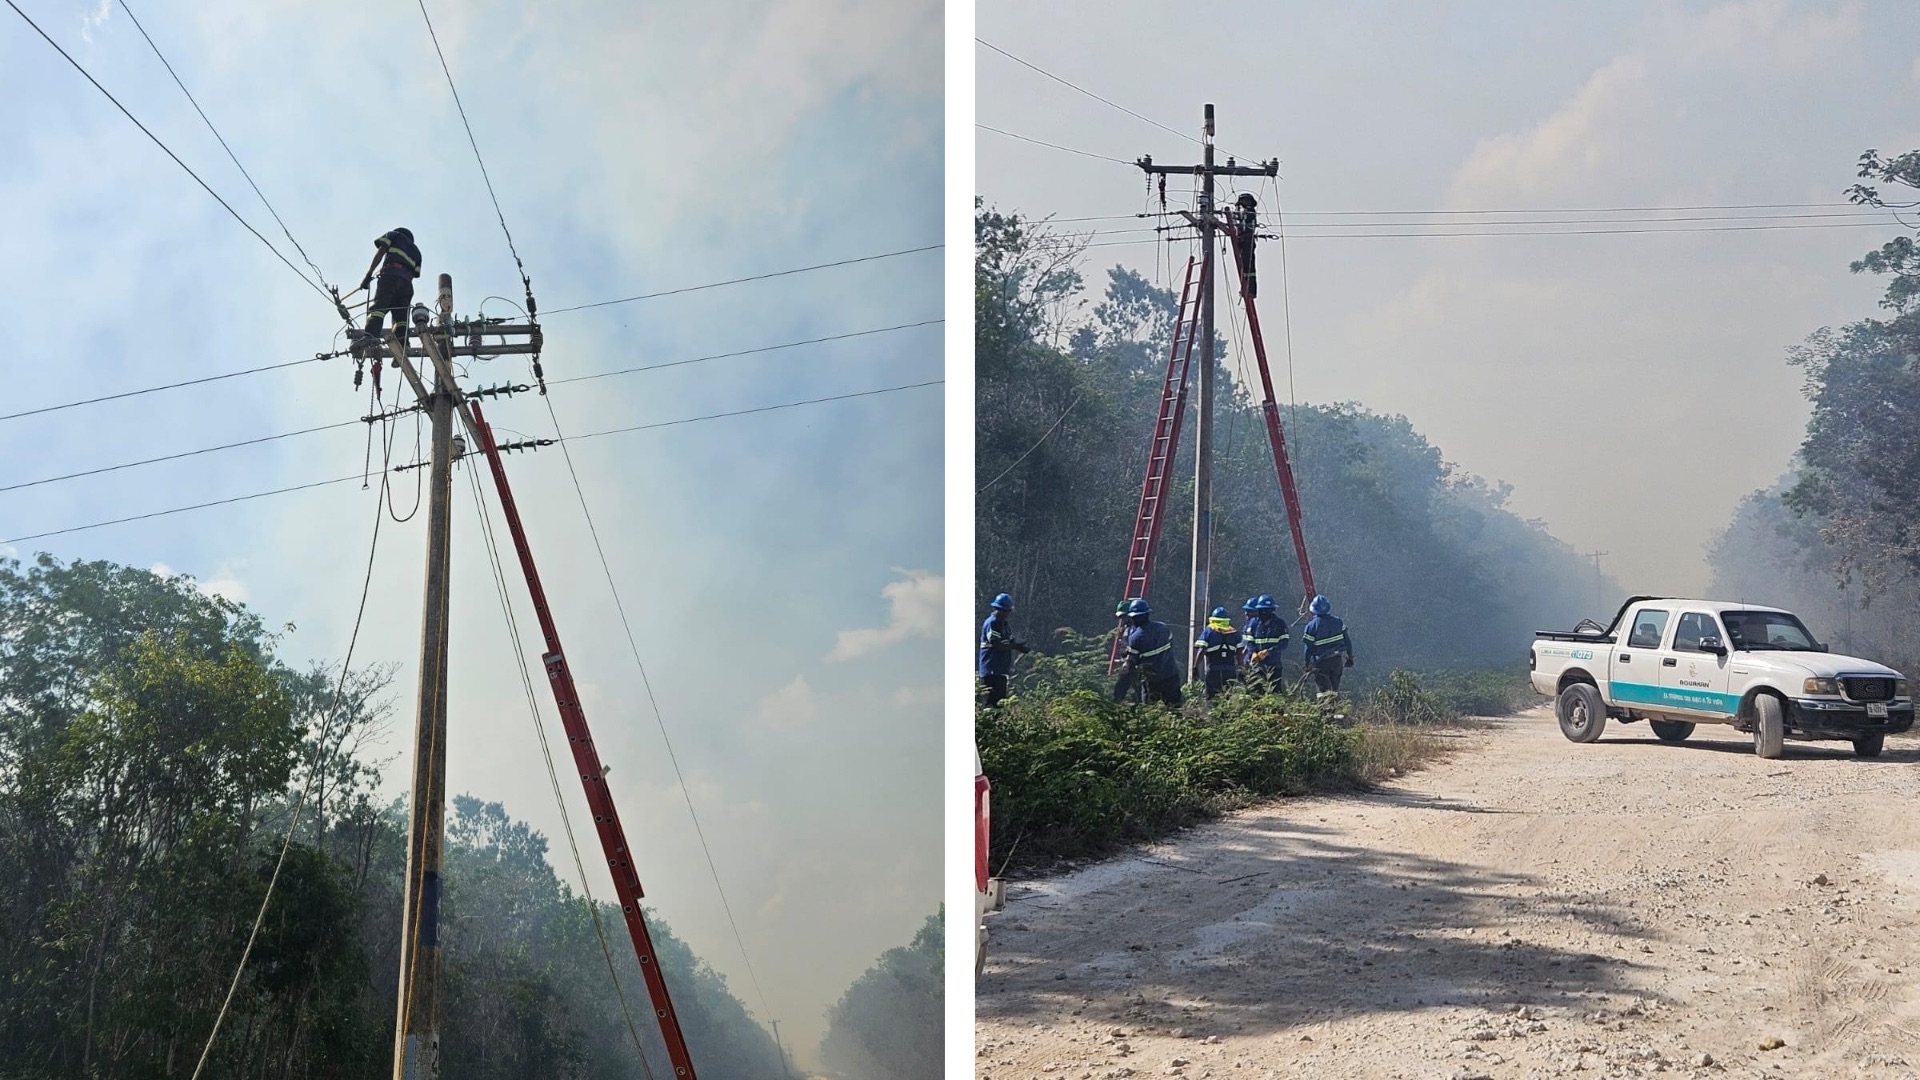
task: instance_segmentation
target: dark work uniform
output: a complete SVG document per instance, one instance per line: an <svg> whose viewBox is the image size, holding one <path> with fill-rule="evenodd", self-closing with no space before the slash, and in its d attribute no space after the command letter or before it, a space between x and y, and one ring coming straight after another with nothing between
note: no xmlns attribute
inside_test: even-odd
<svg viewBox="0 0 1920 1080"><path fill-rule="evenodd" d="M366 325L366 334L377 339L381 333L384 317L389 312L393 313L396 330L404 341L407 330L407 314L413 300L413 281L420 275L422 260L421 252L412 241L394 230L378 238L374 244L386 255L379 268L375 290Z"/></svg>
<svg viewBox="0 0 1920 1080"><path fill-rule="evenodd" d="M1313 616L1302 628L1303 649L1306 665L1318 688L1323 691L1338 691L1345 668L1351 662L1352 650L1351 639L1341 619L1331 614Z"/></svg>
<svg viewBox="0 0 1920 1080"><path fill-rule="evenodd" d="M1247 663L1247 680L1255 692L1273 692L1283 685L1283 652L1289 641L1288 626L1284 619L1269 613L1259 613L1249 619L1243 631Z"/></svg>
<svg viewBox="0 0 1920 1080"><path fill-rule="evenodd" d="M1159 701L1177 707L1182 703L1180 672L1173 653L1173 637L1165 622L1152 621L1131 628L1127 631L1124 666L1114 692L1114 701L1126 700L1136 685L1144 685L1147 702Z"/></svg>
<svg viewBox="0 0 1920 1080"><path fill-rule="evenodd" d="M1255 241L1258 224L1257 210L1251 207L1240 206L1227 210L1234 229L1233 242L1236 249L1237 259L1242 276L1244 295L1249 299L1257 298L1257 279L1255 269Z"/></svg>
<svg viewBox="0 0 1920 1080"><path fill-rule="evenodd" d="M1223 629L1217 627L1210 621L1208 628L1202 631L1195 644L1205 663L1205 695L1208 701L1214 698L1236 677L1243 646L1243 636L1229 624Z"/></svg>
<svg viewBox="0 0 1920 1080"><path fill-rule="evenodd" d="M990 708L995 707L1006 698L1017 644L1011 637L1010 622L1003 612L996 610L986 619L981 628L977 667L978 675L985 687L984 705Z"/></svg>

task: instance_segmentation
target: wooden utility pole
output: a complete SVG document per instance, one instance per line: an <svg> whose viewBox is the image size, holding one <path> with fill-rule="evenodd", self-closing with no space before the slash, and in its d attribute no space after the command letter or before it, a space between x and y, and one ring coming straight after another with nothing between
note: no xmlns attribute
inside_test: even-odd
<svg viewBox="0 0 1920 1080"><path fill-rule="evenodd" d="M1278 177L1278 159L1255 166L1240 166L1230 158L1226 166L1215 165L1215 112L1213 103L1204 104L1203 159L1200 165L1174 166L1155 164L1150 157L1142 157L1136 164L1149 175L1192 175L1197 184L1197 211L1189 217L1201 232L1200 332L1201 357L1195 451L1195 500L1193 522L1193 555L1189 634L1197 635L1207 622L1212 531L1211 478L1213 459L1213 417L1215 397L1214 305L1215 287L1214 236L1218 226L1214 201L1214 179L1219 176ZM1189 652L1189 674L1197 669L1197 652Z"/></svg>
<svg viewBox="0 0 1920 1080"><path fill-rule="evenodd" d="M779 1020L769 1019L776 1042L776 1047L782 1066L783 1076L790 1079L792 1075L778 1030Z"/></svg>
<svg viewBox="0 0 1920 1080"><path fill-rule="evenodd" d="M1603 612L1605 607L1604 590L1604 577L1600 559L1609 553L1605 551L1584 552L1582 557L1591 559L1594 565L1595 575L1596 616Z"/></svg>
<svg viewBox="0 0 1920 1080"><path fill-rule="evenodd" d="M403 916L393 1080L432 1080L439 1076L439 959L438 922L443 844L446 776L451 481L455 387L438 371L433 374L434 390L422 400L431 418L428 544ZM438 277L443 332L451 315L451 275ZM415 320L424 343L429 331L421 308ZM404 325L396 330L402 342L407 332Z"/></svg>

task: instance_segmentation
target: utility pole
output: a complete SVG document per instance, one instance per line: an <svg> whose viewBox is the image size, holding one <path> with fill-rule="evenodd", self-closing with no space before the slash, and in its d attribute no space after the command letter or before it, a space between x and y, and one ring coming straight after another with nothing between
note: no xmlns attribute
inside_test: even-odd
<svg viewBox="0 0 1920 1080"><path fill-rule="evenodd" d="M779 1054L783 1072L783 1076L791 1080L791 1071L789 1067L783 1044L780 1038L778 1027L780 1021L771 1019L770 1022L776 1042L776 1048Z"/></svg>
<svg viewBox="0 0 1920 1080"><path fill-rule="evenodd" d="M1609 553L1605 551L1584 552L1581 557L1590 559L1594 562L1595 577L1596 614L1603 612L1605 607L1604 592L1604 579L1600 559Z"/></svg>
<svg viewBox="0 0 1920 1080"><path fill-rule="evenodd" d="M1213 459L1213 417L1215 397L1214 309L1215 283L1214 238L1218 223L1215 216L1214 181L1219 176L1278 177L1278 159L1255 166L1240 166L1230 158L1226 166L1215 165L1215 112L1213 103L1204 104L1202 164L1185 166L1157 165L1147 156L1136 163L1148 176L1192 175L1197 183L1197 209L1188 219L1199 229L1201 242L1200 329L1201 358L1195 452L1195 499L1193 525L1193 562L1190 601L1190 634L1196 636L1207 620L1212 532L1211 479ZM1189 652L1189 674L1197 667L1197 652Z"/></svg>
<svg viewBox="0 0 1920 1080"><path fill-rule="evenodd" d="M393 1080L432 1080L439 1076L439 963L438 920L444 828L447 724L451 471L453 456L453 418L456 390L445 372L434 371L434 390L421 400L431 419L428 543L403 915ZM443 333L451 323L451 275L439 276L439 300ZM416 308L414 318L424 343L429 332L424 308ZM405 341L405 325L396 328L400 343Z"/></svg>

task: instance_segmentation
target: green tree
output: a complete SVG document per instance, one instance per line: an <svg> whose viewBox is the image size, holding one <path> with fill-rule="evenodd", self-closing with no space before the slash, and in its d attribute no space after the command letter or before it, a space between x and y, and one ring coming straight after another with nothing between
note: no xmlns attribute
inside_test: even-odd
<svg viewBox="0 0 1920 1080"><path fill-rule="evenodd" d="M820 1057L833 1075L841 1080L936 1080L943 1075L944 908L930 916L909 945L886 950L827 1012L828 1028L820 1047Z"/></svg>

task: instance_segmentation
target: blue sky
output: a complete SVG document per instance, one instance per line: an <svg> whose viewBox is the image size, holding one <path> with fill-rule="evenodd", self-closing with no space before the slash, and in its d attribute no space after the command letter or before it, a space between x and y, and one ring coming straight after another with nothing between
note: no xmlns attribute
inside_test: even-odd
<svg viewBox="0 0 1920 1080"><path fill-rule="evenodd" d="M938 387L581 441L571 449L703 825L771 1009L791 1042L810 1055L826 1007L881 950L904 942L938 903L942 401ZM942 192L940 6L887 0L430 5L513 237L545 310L940 242ZM338 318L9 10L0 25L0 229L8 238L0 282L12 334L5 412L304 357L333 348ZM308 8L222 2L133 8L329 281L354 286L379 233L404 223L419 238L427 276L450 272L462 314L488 296L521 297L513 264L417 9L362 0ZM718 904L559 452L511 457L509 470L650 900L764 1018ZM14 553L105 559L190 574L296 630L284 649L293 660L339 658L349 631L377 492L352 483L24 543ZM939 253L929 253L546 318L545 370L556 379L941 317ZM360 417L369 404L338 360L0 423L0 485ZM941 378L940 326L553 387L551 401L570 435ZM504 802L558 840L558 821L511 661L465 477L456 474L450 787ZM357 473L367 434L357 427L0 494L0 538ZM22 7L296 264L304 266L116 4L23 0ZM358 662L398 664L388 786L404 792L424 546L424 516L384 526ZM502 431L551 435L545 407L529 394L488 407ZM475 365L474 382L525 381L524 359ZM413 472L394 491L402 515L413 502ZM395 455L411 459L415 434L404 425Z"/></svg>
<svg viewBox="0 0 1920 1080"><path fill-rule="evenodd" d="M1305 212L1571 208L1838 202L1863 149L1901 152L1920 144L1920 5L1892 0L1633 0L1602 4L1233 1L1212 4L1075 1L1043 5L981 0L978 35L1015 55L1182 132L1198 133L1202 102L1217 104L1219 145L1253 159L1279 157L1288 214L1294 384L1302 401L1353 400L1409 419L1464 468L1516 484L1512 505L1584 551L1605 550L1605 567L1631 592L1695 591L1707 585L1703 548L1743 495L1781 476L1801 438L1808 407L1784 351L1817 328L1873 315L1882 283L1848 274L1847 263L1899 231L1897 226L1662 235L1416 239L1307 237ZM977 190L1000 209L1072 217L1137 213L1145 199L1136 157L1196 161L1197 146L977 48L978 122L1115 160L1105 162L980 132ZM1276 255L1270 242L1260 264L1262 317L1276 361L1284 365ZM1090 250L1090 281L1116 262L1165 279L1149 245ZM1211 27L1204 63L1186 69L1166 30L1186 22ZM1134 228L1143 222L1118 220L1063 228Z"/></svg>

